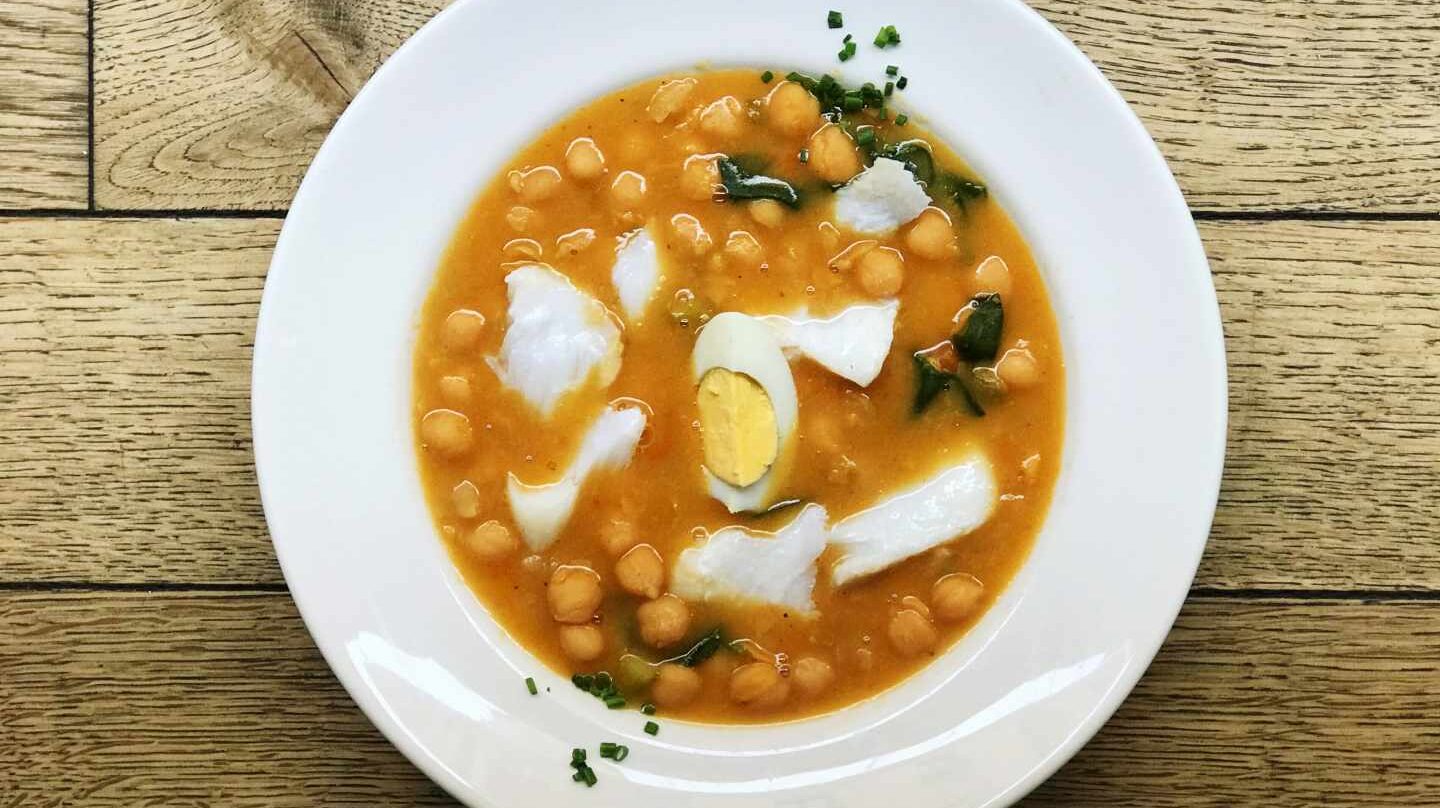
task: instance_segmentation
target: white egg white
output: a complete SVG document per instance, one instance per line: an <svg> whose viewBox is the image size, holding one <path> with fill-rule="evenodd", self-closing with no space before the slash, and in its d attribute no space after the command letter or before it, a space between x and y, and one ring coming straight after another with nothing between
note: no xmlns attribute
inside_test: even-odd
<svg viewBox="0 0 1440 808"><path fill-rule="evenodd" d="M599 469L622 468L630 462L647 421L645 412L637 407L615 408L605 409L589 427L575 456L559 479L549 483L525 484L512 472L508 475L506 494L517 526L531 551L540 552L550 545L569 521L579 494L587 478Z"/></svg>
<svg viewBox="0 0 1440 808"><path fill-rule="evenodd" d="M997 486L990 460L978 452L942 470L922 483L842 520L831 528L830 539L843 553L831 569L832 579L837 587L883 570L899 562L970 532L986 522L993 512L997 499Z"/></svg>
<svg viewBox="0 0 1440 808"><path fill-rule="evenodd" d="M698 336L692 354L692 371L696 384L711 369L718 367L748 376L756 381L766 393L774 410L779 443L776 461L758 481L742 488L730 485L704 469L708 492L732 513L763 511L777 501L779 489L788 468L794 445L793 436L798 417L798 398L791 370L772 329L758 318L736 312L726 312L717 315L706 324Z"/></svg>
<svg viewBox="0 0 1440 808"><path fill-rule="evenodd" d="M760 533L736 526L724 528L711 535L702 545L682 551L672 569L670 591L678 596L694 602L717 601L755 602L783 606L804 614L814 612L812 594L817 574L816 563L827 542L826 524L828 517L823 506L812 504L805 506L789 524L773 534Z"/></svg>
<svg viewBox="0 0 1440 808"><path fill-rule="evenodd" d="M899 304L895 299L880 302L853 305L832 316L823 318L812 317L805 308L787 315L768 315L761 318L774 329L778 340L786 352L805 356L838 375L862 387L868 386L879 374L890 351Z"/></svg>
<svg viewBox="0 0 1440 808"><path fill-rule="evenodd" d="M837 223L858 233L873 235L887 234L918 217L930 203L928 194L901 161L887 158L877 158L871 167L862 172L835 193L835 216Z"/></svg>
<svg viewBox="0 0 1440 808"><path fill-rule="evenodd" d="M600 387L609 386L619 371L621 355L620 330L604 305L576 287L568 278L544 264L526 264L513 269L506 277L508 300L507 327L498 357L489 362L503 383L515 390L536 409L548 417L565 394L584 385L594 373Z"/></svg>
<svg viewBox="0 0 1440 808"><path fill-rule="evenodd" d="M628 321L637 323L641 321L662 280L660 263L656 243L647 228L642 227L620 237L616 249L616 256L611 275L623 313Z"/></svg>

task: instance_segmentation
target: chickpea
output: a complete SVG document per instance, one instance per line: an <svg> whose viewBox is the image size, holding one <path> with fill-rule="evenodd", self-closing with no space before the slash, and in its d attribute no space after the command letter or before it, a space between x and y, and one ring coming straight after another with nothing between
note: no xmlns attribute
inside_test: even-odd
<svg viewBox="0 0 1440 808"><path fill-rule="evenodd" d="M741 104L735 97L727 95L708 105L700 114L699 127L704 134L722 140L733 140L741 134L746 118Z"/></svg>
<svg viewBox="0 0 1440 808"><path fill-rule="evenodd" d="M660 554L650 544L641 544L629 550L616 562L614 570L617 581L624 590L632 594L650 599L658 598L663 590L665 582L665 567Z"/></svg>
<svg viewBox="0 0 1440 808"><path fill-rule="evenodd" d="M470 480L463 480L453 488L451 493L452 505L457 516L466 519L477 517L479 511L480 497L478 489Z"/></svg>
<svg viewBox="0 0 1440 808"><path fill-rule="evenodd" d="M770 199L762 199L750 202L747 207L752 218L758 223L765 227L773 229L782 225L786 217L786 210L780 202Z"/></svg>
<svg viewBox="0 0 1440 808"><path fill-rule="evenodd" d="M558 191L562 181L560 172L552 166L544 165L524 171L511 171L508 176L509 185L522 201L528 204L538 203L550 198Z"/></svg>
<svg viewBox="0 0 1440 808"><path fill-rule="evenodd" d="M682 242L697 256L707 253L713 246L713 241L697 218L688 214L676 214L670 219L671 229L675 237Z"/></svg>
<svg viewBox="0 0 1440 808"><path fill-rule="evenodd" d="M931 597L936 615L942 620L949 622L961 621L971 615L980 603L984 589L983 584L973 576L961 573L942 576L934 584Z"/></svg>
<svg viewBox="0 0 1440 808"><path fill-rule="evenodd" d="M490 520L474 528L466 538L466 548L480 560L489 562L499 560L512 554L518 547L518 542L509 529L497 521Z"/></svg>
<svg viewBox="0 0 1440 808"><path fill-rule="evenodd" d="M938 641L938 635L933 625L923 615L912 609L902 609L892 616L886 631L892 644L903 656L912 656L932 652Z"/></svg>
<svg viewBox="0 0 1440 808"><path fill-rule="evenodd" d="M571 659L581 662L595 661L603 653L605 645L604 633L596 626L592 624L560 625L559 630L559 640L562 651Z"/></svg>
<svg viewBox="0 0 1440 808"><path fill-rule="evenodd" d="M616 208L626 211L635 211L643 205L647 191L647 183L645 177L637 172L627 170L621 172L610 185L610 199Z"/></svg>
<svg viewBox="0 0 1440 808"><path fill-rule="evenodd" d="M979 291L995 292L1001 295L1002 300L1010 294L1012 287L1010 272L1006 263L998 256L990 256L980 263L975 272L975 281Z"/></svg>
<svg viewBox="0 0 1440 808"><path fill-rule="evenodd" d="M447 350L458 352L466 351L474 348L478 342L483 331L486 321L485 317L478 312L468 309L457 309L449 314L443 324L442 341Z"/></svg>
<svg viewBox="0 0 1440 808"><path fill-rule="evenodd" d="M441 396L447 404L454 406L462 406L470 402L472 394L471 386L469 380L465 376L447 375L440 378L438 385Z"/></svg>
<svg viewBox="0 0 1440 808"><path fill-rule="evenodd" d="M729 236L724 247L724 253L727 260L734 266L740 268L756 268L763 262L764 255L759 241L751 234L745 231L734 231Z"/></svg>
<svg viewBox="0 0 1440 808"><path fill-rule="evenodd" d="M799 137L813 131L820 124L820 109L819 102L811 93L798 83L786 81L776 86L767 98L765 108L768 124L786 134Z"/></svg>
<svg viewBox="0 0 1440 808"><path fill-rule="evenodd" d="M910 227L905 237L906 248L920 257L932 260L942 259L953 255L956 251L955 235L950 217L945 211L932 206L925 209Z"/></svg>
<svg viewBox="0 0 1440 808"><path fill-rule="evenodd" d="M697 80L689 77L666 81L660 85L652 96L647 107L647 112L655 123L661 123L682 108L691 93L698 84Z"/></svg>
<svg viewBox="0 0 1440 808"><path fill-rule="evenodd" d="M638 542L638 537L633 523L623 519L612 519L601 525L599 532L600 542L611 556L621 556Z"/></svg>
<svg viewBox="0 0 1440 808"><path fill-rule="evenodd" d="M711 201L721 187L718 168L714 157L706 155L690 155L683 163L679 180L680 190L685 197L694 201Z"/></svg>
<svg viewBox="0 0 1440 808"><path fill-rule="evenodd" d="M682 707L690 703L698 696L703 686L703 680L700 674L692 668L672 663L667 663L660 666L651 687L650 697L657 706L668 708Z"/></svg>
<svg viewBox="0 0 1440 808"><path fill-rule="evenodd" d="M599 607L603 597L599 575L588 567L572 565L562 565L553 572L547 590L547 598L553 618L559 623L580 624L589 622Z"/></svg>
<svg viewBox="0 0 1440 808"><path fill-rule="evenodd" d="M558 252L563 256L575 256L595 242L596 234L592 228L581 228L558 237L556 243Z"/></svg>
<svg viewBox="0 0 1440 808"><path fill-rule="evenodd" d="M534 226L538 226L540 216L532 209L525 206L514 206L506 213L506 220L510 227L518 233L524 233Z"/></svg>
<svg viewBox="0 0 1440 808"><path fill-rule="evenodd" d="M1032 353L1025 347L1007 350L995 367L996 374L1005 385L1007 390L1022 390L1033 386L1040 380L1041 370Z"/></svg>
<svg viewBox="0 0 1440 808"><path fill-rule="evenodd" d="M760 710L773 709L783 704L788 697L790 686L775 665L765 662L756 662L739 666L732 672L729 682L729 694L732 701L745 707Z"/></svg>
<svg viewBox="0 0 1440 808"><path fill-rule="evenodd" d="M834 124L827 124L812 135L809 141L809 166L816 175L830 183L845 183L860 172L863 166L858 150L850 136L842 127Z"/></svg>
<svg viewBox="0 0 1440 808"><path fill-rule="evenodd" d="M565 157L567 173L576 180L583 183L589 183L601 177L606 171L604 155L591 137L580 137L571 142L567 148Z"/></svg>
<svg viewBox="0 0 1440 808"><path fill-rule="evenodd" d="M537 240L526 238L519 238L508 241L502 248L502 257L510 260L523 259L539 259L543 254L543 247Z"/></svg>
<svg viewBox="0 0 1440 808"><path fill-rule="evenodd" d="M795 687L803 697L810 698L815 696L827 689L835 678L834 670L829 663L816 657L803 657L795 662L792 667L791 678Z"/></svg>
<svg viewBox="0 0 1440 808"><path fill-rule="evenodd" d="M446 409L436 409L424 414L419 429L423 447L444 456L459 456L469 451L473 442L473 432L468 418L461 413Z"/></svg>
<svg viewBox="0 0 1440 808"><path fill-rule="evenodd" d="M899 292L904 280L904 261L901 253L891 248L879 247L868 251L859 258L857 265L857 279L862 290L872 297L892 297Z"/></svg>
<svg viewBox="0 0 1440 808"><path fill-rule="evenodd" d="M651 647L662 648L678 642L684 638L689 629L690 621L690 610L683 600L671 594L667 594L653 600L648 601L637 608L636 617L642 639Z"/></svg>

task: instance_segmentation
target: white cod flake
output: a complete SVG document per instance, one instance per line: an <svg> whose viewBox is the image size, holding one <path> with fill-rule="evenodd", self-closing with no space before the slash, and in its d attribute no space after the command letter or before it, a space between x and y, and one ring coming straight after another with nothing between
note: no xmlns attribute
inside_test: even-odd
<svg viewBox="0 0 1440 808"><path fill-rule="evenodd" d="M612 282L617 291L622 310L627 320L637 323L641 320L661 281L661 270L656 243L646 228L639 228L621 237L616 248L616 259L612 269Z"/></svg>
<svg viewBox="0 0 1440 808"><path fill-rule="evenodd" d="M875 163L835 193L835 215L838 223L859 233L871 235L887 234L916 218L930 203L929 196L901 161L885 158L876 158Z"/></svg>
<svg viewBox="0 0 1440 808"><path fill-rule="evenodd" d="M898 309L898 301L891 299L879 303L853 305L828 318L813 318L804 309L788 315L769 315L760 318L772 327L781 346L789 353L797 353L809 358L834 373L862 387L868 386L878 376L889 353L894 333L894 325Z"/></svg>
<svg viewBox="0 0 1440 808"><path fill-rule="evenodd" d="M568 522L583 484L592 472L603 469L621 468L629 463L646 424L646 415L641 409L631 407L622 409L606 408L589 428L573 460L560 478L552 483L534 485L523 483L513 472L508 475L506 493L514 518L523 538L532 551L540 552L550 545Z"/></svg>
<svg viewBox="0 0 1440 808"><path fill-rule="evenodd" d="M809 504L786 526L774 534L764 534L733 526L717 531L702 545L685 550L679 556L672 571L670 590L678 596L693 601L725 600L773 604L807 614L814 611L812 593L816 578L816 561L826 545L827 510L816 504Z"/></svg>
<svg viewBox="0 0 1440 808"><path fill-rule="evenodd" d="M498 358L489 361L503 383L519 392L535 408L548 417L564 394L584 384L595 371L601 386L608 386L619 372L621 351L620 331L602 303L575 287L568 278L543 264L526 264L511 271L506 277L508 296L508 324Z"/></svg>
<svg viewBox="0 0 1440 808"><path fill-rule="evenodd" d="M841 521L831 529L830 540L844 553L832 568L832 582L838 586L885 569L901 561L970 532L989 519L997 499L997 486L990 463L983 455L974 454L958 464L951 466L925 482Z"/></svg>

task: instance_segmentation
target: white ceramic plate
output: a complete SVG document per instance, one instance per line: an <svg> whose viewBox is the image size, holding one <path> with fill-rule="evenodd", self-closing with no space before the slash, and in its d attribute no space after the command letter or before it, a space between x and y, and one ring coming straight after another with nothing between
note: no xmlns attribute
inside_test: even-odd
<svg viewBox="0 0 1440 808"><path fill-rule="evenodd" d="M1044 780L1093 734L1132 688L1166 635L1192 579L1212 518L1223 455L1226 406L1222 333L1207 264L1185 204L1153 143L1120 98L1081 53L1033 12L1014 0L892 0L879 11L844 9L861 54L842 66L834 59L842 35L824 25L832 0L742 0L721 5L683 0L502 2L463 0L428 24L379 71L337 124L304 180L278 242L264 294L255 348L253 406L255 448L265 510L287 581L318 646L358 704L393 743L446 790L475 806L625 805L629 806L983 806L1008 804ZM461 582L442 550L422 500L409 426L411 352L418 311L443 249L468 203L512 152L580 102L646 76L698 63L839 71L852 82L872 79L893 61L912 79L903 99L975 167L1029 239L1051 291L1067 360L1068 402L1064 462L1051 512L1030 560L984 621L938 662L878 698L817 719L769 727L719 728L670 722L652 739L635 711L610 711L547 670L503 633ZM569 749L620 740L634 750L623 766L598 765L599 786L588 793L569 780ZM905 41L898 50L877 51L868 42L881 24L896 24ZM543 695L528 696L523 677L535 676Z"/></svg>

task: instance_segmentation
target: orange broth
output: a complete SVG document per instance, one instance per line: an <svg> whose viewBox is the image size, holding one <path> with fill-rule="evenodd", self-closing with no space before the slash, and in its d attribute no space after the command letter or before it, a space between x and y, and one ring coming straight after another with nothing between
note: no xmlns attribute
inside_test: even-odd
<svg viewBox="0 0 1440 808"><path fill-rule="evenodd" d="M473 203L445 255L422 313L414 363L414 413L421 478L440 534L468 585L515 640L558 673L615 671L626 653L654 663L674 656L710 629L721 626L730 644L698 667L703 687L690 702L661 709L661 716L727 723L793 719L834 710L888 689L934 659L976 622L1023 563L1046 514L1060 458L1064 399L1061 347L1045 286L1025 243L1003 210L986 197L949 209L958 245L952 256L928 261L906 249L904 228L878 241L905 254L894 341L879 377L864 389L804 358L791 361L799 402L796 455L784 490L796 499L822 504L834 522L917 483L973 448L982 449L993 465L1002 499L980 529L837 590L825 574L837 551L822 554L814 596L818 618L753 603L692 603L688 639L668 649L649 648L634 630L639 599L615 586L614 559L600 540L603 526L621 521L670 565L681 551L728 524L772 530L786 523L797 508L758 516L731 514L706 492L691 357L696 332L713 312L784 313L803 305L823 314L866 299L851 271L831 266L836 254L861 237L833 228L829 192L798 158L807 141L768 127L765 99L782 79L763 83L757 70L692 73L698 82L679 113L657 124L646 107L663 78L640 82L578 109L518 153ZM665 277L644 322L624 327L621 371L607 389L594 384L566 396L551 417L543 417L499 381L485 359L498 354L507 321L506 275L520 238L539 243L542 261L567 276L576 286L617 311L610 275L617 238L645 223L655 232ZM592 475L559 538L539 555L520 547L500 560L478 557L465 540L477 524L492 520L515 532L505 490L508 472L530 483L552 480L565 468L598 408L623 396L644 401L653 417L629 466ZM987 400L985 417L974 417L954 395L942 395L918 416L911 414L917 383L913 353L950 337L958 313L985 287L975 270L992 255L1008 266L1002 349L1028 349L1039 372L1026 389L1010 389ZM686 194L680 169L695 154L759 155L769 175L791 179L806 190L807 200L777 227L762 226L748 205ZM604 652L595 660L576 663L563 652L545 595L552 571L561 564L587 566L599 573L605 597L595 619L605 638ZM928 603L937 578L954 572L972 575L985 585L979 606L960 620L931 619L939 638L932 650L914 655L898 653L886 636L889 622L907 597ZM787 676L791 662L818 657L836 674L819 693L791 692L780 704L758 709L734 704L728 682L737 664L772 659ZM588 184L564 177L551 197L529 204L530 220L519 223L510 172L551 165L565 175L567 146L580 137L591 138L605 156L605 176ZM433 452L420 433L421 417L438 407L464 414L473 430L473 446L455 455ZM937 168L971 176L958 157L917 125L871 120L882 142L921 138L931 144ZM745 112L738 136L713 139L696 124L702 108L729 94ZM459 351L445 341L446 317L462 308L486 318L474 343ZM614 202L609 184L626 169L646 177L644 205L627 212ZM761 268L730 260L724 244L735 231L749 232L764 250ZM714 241L702 254L666 224L676 213L694 216ZM452 491L465 480L479 490L477 516L460 516ZM582 228L594 229L594 241L570 255L556 240ZM631 707L648 700L643 676L621 687Z"/></svg>

